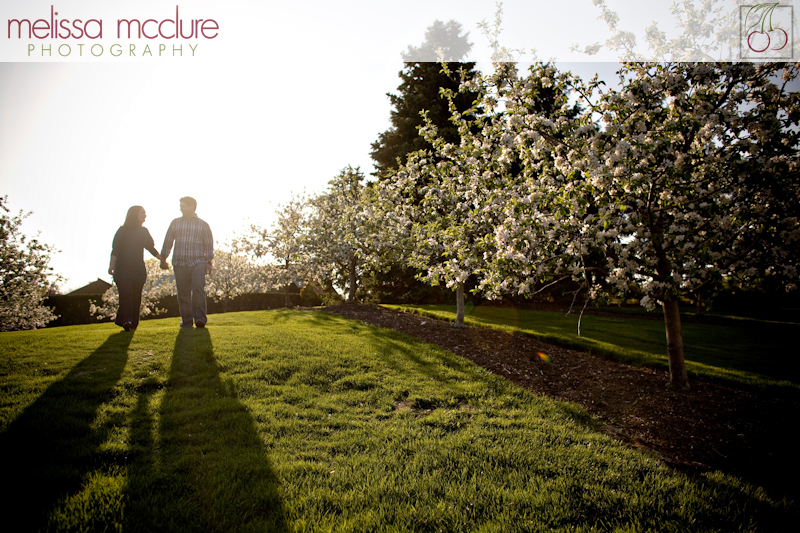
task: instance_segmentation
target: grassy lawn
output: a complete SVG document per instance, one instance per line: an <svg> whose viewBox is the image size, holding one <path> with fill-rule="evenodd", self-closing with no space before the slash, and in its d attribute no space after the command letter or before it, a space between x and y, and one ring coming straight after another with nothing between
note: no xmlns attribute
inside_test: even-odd
<svg viewBox="0 0 800 533"><path fill-rule="evenodd" d="M682 323L685 356L690 377L710 379L794 391L800 390L800 350L798 343L799 323L747 319L737 319L729 317L721 323ZM521 333L560 345L588 350L626 363L668 368L664 325L663 320L641 320L584 314L581 323L581 337L577 336L578 315L557 312L478 306L471 309L465 320L467 324L490 327ZM451 321L455 321L455 307L443 305L391 305L386 307L405 310Z"/></svg>
<svg viewBox="0 0 800 533"><path fill-rule="evenodd" d="M694 478L680 474L596 431L591 419L576 407L535 396L446 351L395 332L324 313L280 310L213 315L207 330L179 330L176 319L145 321L134 334L106 324L0 334L0 454L4 462L3 521L15 531L295 531L507 532L512 531L783 531L800 518L796 503L771 500L763 490L717 472Z"/></svg>

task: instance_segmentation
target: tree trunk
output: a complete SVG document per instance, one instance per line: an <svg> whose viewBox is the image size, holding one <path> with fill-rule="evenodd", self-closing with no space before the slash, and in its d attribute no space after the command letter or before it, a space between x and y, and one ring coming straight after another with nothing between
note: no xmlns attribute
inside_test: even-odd
<svg viewBox="0 0 800 533"><path fill-rule="evenodd" d="M348 268L349 272L349 292L347 300L350 303L354 302L356 298L357 281L356 276L356 259L354 255L350 257Z"/></svg>
<svg viewBox="0 0 800 533"><path fill-rule="evenodd" d="M679 312L678 298L670 300L665 300L663 306L666 334L670 376L669 388L686 391L690 389L685 365L682 335L681 320Z"/></svg>
<svg viewBox="0 0 800 533"><path fill-rule="evenodd" d="M702 293L698 291L695 295L695 304L696 306L695 311L695 315L699 317L703 316Z"/></svg>
<svg viewBox="0 0 800 533"><path fill-rule="evenodd" d="M285 305L288 309L290 306L290 298L289 289L291 282L285 284ZM287 273L289 272L289 260L290 259L286 258L284 267Z"/></svg>
<svg viewBox="0 0 800 533"><path fill-rule="evenodd" d="M463 327L464 325L465 306L464 301L464 283L459 283L456 290L456 296L457 300L456 305L456 321L455 325L459 327Z"/></svg>

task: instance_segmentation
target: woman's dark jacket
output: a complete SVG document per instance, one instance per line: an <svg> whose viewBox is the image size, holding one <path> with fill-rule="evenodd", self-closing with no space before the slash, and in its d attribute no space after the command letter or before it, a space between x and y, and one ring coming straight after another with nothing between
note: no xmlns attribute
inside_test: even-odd
<svg viewBox="0 0 800 533"><path fill-rule="evenodd" d="M143 252L145 248L153 254L157 254L152 237L146 227L129 227L121 226L115 235L112 247L112 255L116 257L114 277L132 279L141 283L146 282L146 269L143 257Z"/></svg>

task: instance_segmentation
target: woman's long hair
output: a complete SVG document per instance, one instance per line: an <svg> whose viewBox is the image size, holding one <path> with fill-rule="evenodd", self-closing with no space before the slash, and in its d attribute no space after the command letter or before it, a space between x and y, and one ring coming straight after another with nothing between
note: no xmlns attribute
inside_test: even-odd
<svg viewBox="0 0 800 533"><path fill-rule="evenodd" d="M143 226L139 219L139 215L143 208L142 206L133 206L128 209L125 221L123 227L131 229Z"/></svg>

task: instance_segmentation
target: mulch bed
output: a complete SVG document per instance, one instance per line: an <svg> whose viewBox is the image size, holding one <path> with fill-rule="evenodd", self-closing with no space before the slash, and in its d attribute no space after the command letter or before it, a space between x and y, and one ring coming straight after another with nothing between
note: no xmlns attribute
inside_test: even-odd
<svg viewBox="0 0 800 533"><path fill-rule="evenodd" d="M792 485L800 473L793 428L800 406L796 395L790 399L771 397L763 392L733 388L714 383L692 380L690 392L676 392L667 388L668 372L622 364L584 352L563 348L526 337L478 327L455 327L452 323L366 304L345 304L322 309L371 324L393 329L447 349L522 387L555 399L578 404L600 421L600 429L636 448L657 454L669 465L690 473L718 470L729 473L766 488L772 497L788 496L800 502L800 491ZM549 363L538 354L547 354Z"/></svg>

